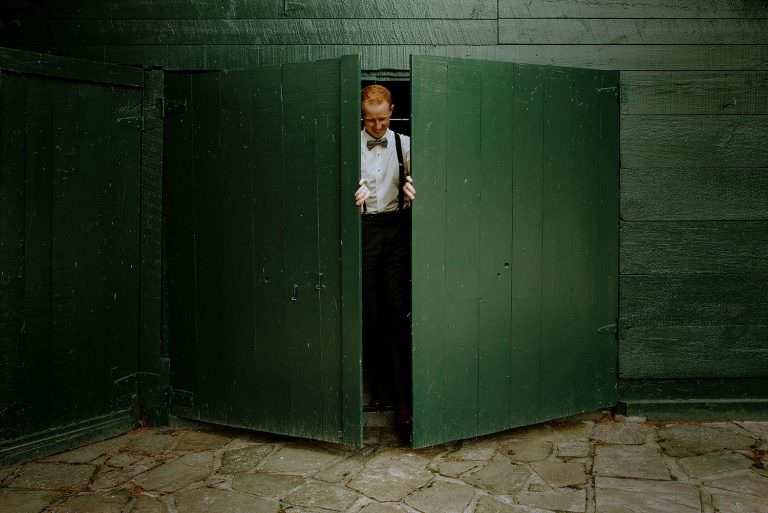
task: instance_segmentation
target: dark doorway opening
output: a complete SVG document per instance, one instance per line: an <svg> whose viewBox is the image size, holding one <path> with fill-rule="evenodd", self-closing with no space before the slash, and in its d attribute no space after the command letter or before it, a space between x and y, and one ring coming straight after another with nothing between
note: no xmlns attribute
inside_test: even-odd
<svg viewBox="0 0 768 513"><path fill-rule="evenodd" d="M364 337L363 347L364 408L366 412L366 423L370 425L383 424L394 424L398 407L397 401L398 387L395 376L409 381L400 385L406 387L410 398L410 384L411 368L401 369L397 373L393 366L397 364L390 347L379 348L375 350L371 346L371 342ZM410 137L411 133L411 90L410 73L405 71L362 72L361 88L374 84L382 85L388 88L392 94L394 108L389 127L394 132ZM407 343L409 353L411 345L409 335ZM373 372L373 366L379 366L378 372ZM361 131L363 126L361 117Z"/></svg>

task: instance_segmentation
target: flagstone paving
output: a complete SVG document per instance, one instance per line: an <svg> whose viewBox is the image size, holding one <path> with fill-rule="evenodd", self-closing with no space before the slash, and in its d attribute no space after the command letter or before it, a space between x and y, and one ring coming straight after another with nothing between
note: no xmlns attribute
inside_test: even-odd
<svg viewBox="0 0 768 513"><path fill-rule="evenodd" d="M217 429L144 429L91 445L24 464L0 469L0 513L565 513L768 513L768 422L654 423L642 419L605 416L588 420L557 421L424 449L399 447L393 434L384 428L367 429L366 446L360 449L244 431Z"/></svg>

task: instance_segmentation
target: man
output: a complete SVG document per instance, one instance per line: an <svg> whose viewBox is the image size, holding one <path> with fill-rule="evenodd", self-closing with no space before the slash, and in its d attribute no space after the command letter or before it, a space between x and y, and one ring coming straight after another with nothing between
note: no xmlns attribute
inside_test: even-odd
<svg viewBox="0 0 768 513"><path fill-rule="evenodd" d="M416 193L410 173L410 138L389 130L390 119L394 108L390 91L381 85L369 85L362 90L361 103L364 125L361 137L361 174L360 187L355 194L355 202L360 208L362 217L363 315L364 367L373 386L371 392L373 402L386 402L387 398L382 396L383 384L395 382L398 426L402 440L407 441L410 434L411 409L410 404L411 240L411 205Z"/></svg>

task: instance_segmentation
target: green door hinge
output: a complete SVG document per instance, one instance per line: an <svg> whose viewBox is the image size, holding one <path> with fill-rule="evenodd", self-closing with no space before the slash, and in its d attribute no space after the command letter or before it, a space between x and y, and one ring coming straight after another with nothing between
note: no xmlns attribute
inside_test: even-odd
<svg viewBox="0 0 768 513"><path fill-rule="evenodd" d="M617 323L612 323L598 328L597 331L598 334L615 334L617 331Z"/></svg>
<svg viewBox="0 0 768 513"><path fill-rule="evenodd" d="M190 391L173 388L170 388L170 402L172 406L189 407L194 407L195 401L195 394Z"/></svg>
<svg viewBox="0 0 768 513"><path fill-rule="evenodd" d="M157 109L159 112L161 118L165 118L167 114L171 114L186 113L188 110L188 106L187 99L179 100L173 100L162 97L157 97Z"/></svg>
<svg viewBox="0 0 768 513"><path fill-rule="evenodd" d="M130 116L128 117L122 117L116 118L114 122L116 127L123 128L132 128L136 129L143 130L143 116Z"/></svg>

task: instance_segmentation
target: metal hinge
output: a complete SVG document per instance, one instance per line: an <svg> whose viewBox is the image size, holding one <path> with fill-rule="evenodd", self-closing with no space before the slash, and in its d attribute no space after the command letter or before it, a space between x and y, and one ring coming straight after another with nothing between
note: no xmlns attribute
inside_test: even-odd
<svg viewBox="0 0 768 513"><path fill-rule="evenodd" d="M122 117L116 118L114 122L116 127L123 128L132 128L136 129L143 130L143 116L133 116L131 117Z"/></svg>
<svg viewBox="0 0 768 513"><path fill-rule="evenodd" d="M171 100L164 97L159 97L156 99L157 105L157 109L159 112L161 118L165 118L167 114L187 113L188 107L187 99L179 100Z"/></svg>
<svg viewBox="0 0 768 513"><path fill-rule="evenodd" d="M194 407L195 401L195 394L190 391L173 388L170 388L169 396L171 405L175 406L186 407Z"/></svg>

